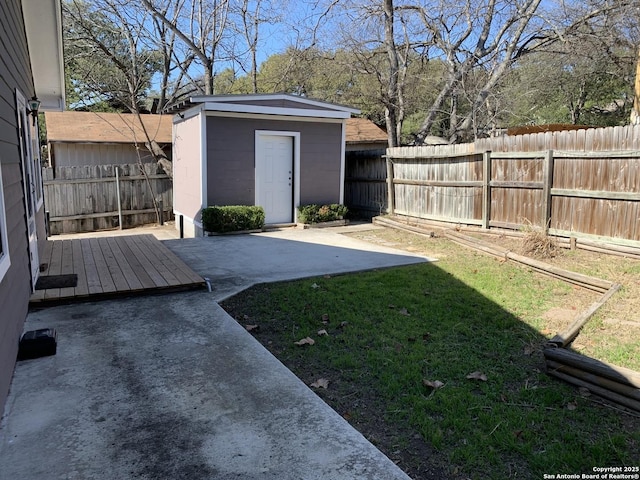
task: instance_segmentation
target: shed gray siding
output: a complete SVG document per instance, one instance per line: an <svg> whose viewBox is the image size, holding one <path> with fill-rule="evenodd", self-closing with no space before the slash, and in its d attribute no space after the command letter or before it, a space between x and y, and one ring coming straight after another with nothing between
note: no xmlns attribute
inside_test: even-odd
<svg viewBox="0 0 640 480"><path fill-rule="evenodd" d="M255 134L256 130L300 132L300 204L321 203L336 203L340 201L342 123L273 120L268 118L260 119L226 118L211 116L207 118L207 205L253 205L255 201Z"/></svg>

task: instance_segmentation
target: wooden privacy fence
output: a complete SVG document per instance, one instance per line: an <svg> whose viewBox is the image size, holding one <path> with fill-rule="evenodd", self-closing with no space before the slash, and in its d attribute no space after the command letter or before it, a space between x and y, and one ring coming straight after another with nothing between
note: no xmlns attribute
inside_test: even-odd
<svg viewBox="0 0 640 480"><path fill-rule="evenodd" d="M385 149L378 150L347 151L345 157L345 191L344 202L350 211L354 211L363 216L369 217L379 215L387 211L387 177L384 157Z"/></svg>
<svg viewBox="0 0 640 480"><path fill-rule="evenodd" d="M525 226L539 227L554 235L569 237L574 236L636 246L640 245L640 127L629 126L568 132L558 132L480 140L473 144L431 147L403 147L387 149L387 176L388 212L413 217L480 226L519 229ZM628 150L614 149L618 146L634 148Z"/></svg>
<svg viewBox="0 0 640 480"><path fill-rule="evenodd" d="M72 167L43 168L43 176L45 204L49 214L49 229L51 234L83 232L121 227L123 228L157 222L156 206L162 207L164 221L172 216L172 180L155 164L145 164L142 168L138 163L126 165L107 165Z"/></svg>
<svg viewBox="0 0 640 480"><path fill-rule="evenodd" d="M390 213L435 220L492 227L518 229L526 225L539 227L552 234L560 236L572 236L578 234L634 242L640 241L640 209L640 151L587 152L547 151L542 152L489 152L468 154L452 154L427 158L389 154L387 160L387 170Z"/></svg>

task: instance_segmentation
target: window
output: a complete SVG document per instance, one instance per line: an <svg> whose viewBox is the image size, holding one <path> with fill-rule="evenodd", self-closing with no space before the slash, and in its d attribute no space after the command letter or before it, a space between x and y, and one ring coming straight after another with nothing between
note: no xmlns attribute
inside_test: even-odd
<svg viewBox="0 0 640 480"><path fill-rule="evenodd" d="M2 179L2 167L0 163L0 282L3 279L10 267L10 260L8 244L7 229L7 217L5 209Z"/></svg>

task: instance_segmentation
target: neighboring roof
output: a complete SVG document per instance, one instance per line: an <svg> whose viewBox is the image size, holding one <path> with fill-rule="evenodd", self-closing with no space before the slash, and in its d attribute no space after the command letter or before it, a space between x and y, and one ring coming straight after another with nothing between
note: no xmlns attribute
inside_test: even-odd
<svg viewBox="0 0 640 480"><path fill-rule="evenodd" d="M67 112L45 112L45 118L47 130L47 137L49 142L90 143L126 143L145 142L146 138L140 123L134 114L105 113L89 112ZM172 143L172 117L168 115L156 115L144 114L140 116L150 138L159 143Z"/></svg>
<svg viewBox="0 0 640 480"><path fill-rule="evenodd" d="M386 132L371 121L364 118L349 118L346 123L346 143L351 144L376 143L387 144L388 140L388 137Z"/></svg>
<svg viewBox="0 0 640 480"><path fill-rule="evenodd" d="M561 131L586 129L593 128L589 126L569 124L547 124L545 125L535 125L515 127L511 127L507 129L507 135L512 136L537 133Z"/></svg>
<svg viewBox="0 0 640 480"><path fill-rule="evenodd" d="M41 102L40 111L62 111L65 106L64 72L63 55L61 8L60 0L22 0L23 15L35 90L35 94Z"/></svg>
<svg viewBox="0 0 640 480"><path fill-rule="evenodd" d="M190 109L197 114L201 111L240 114L269 115L342 119L350 118L351 114L359 114L360 110L350 107L312 99L305 97L281 93L275 94L220 95L205 95L192 97L168 109L166 113L179 114L182 119L184 115L192 115L183 112Z"/></svg>

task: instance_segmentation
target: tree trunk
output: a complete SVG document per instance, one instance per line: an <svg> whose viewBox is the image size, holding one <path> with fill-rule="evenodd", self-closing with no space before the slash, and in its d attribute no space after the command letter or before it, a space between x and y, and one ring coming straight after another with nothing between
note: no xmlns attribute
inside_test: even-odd
<svg viewBox="0 0 640 480"><path fill-rule="evenodd" d="M387 99L385 109L385 116L388 138L388 143L389 147L394 147L399 146L397 109L398 105L398 84L399 64L397 51L394 36L394 11L393 0L384 0L383 4L385 37L385 42L389 63L389 76L387 92Z"/></svg>
<svg viewBox="0 0 640 480"><path fill-rule="evenodd" d="M630 120L631 124L636 125L640 124L640 47L638 50L638 55L636 65L636 70L634 90L634 101Z"/></svg>

